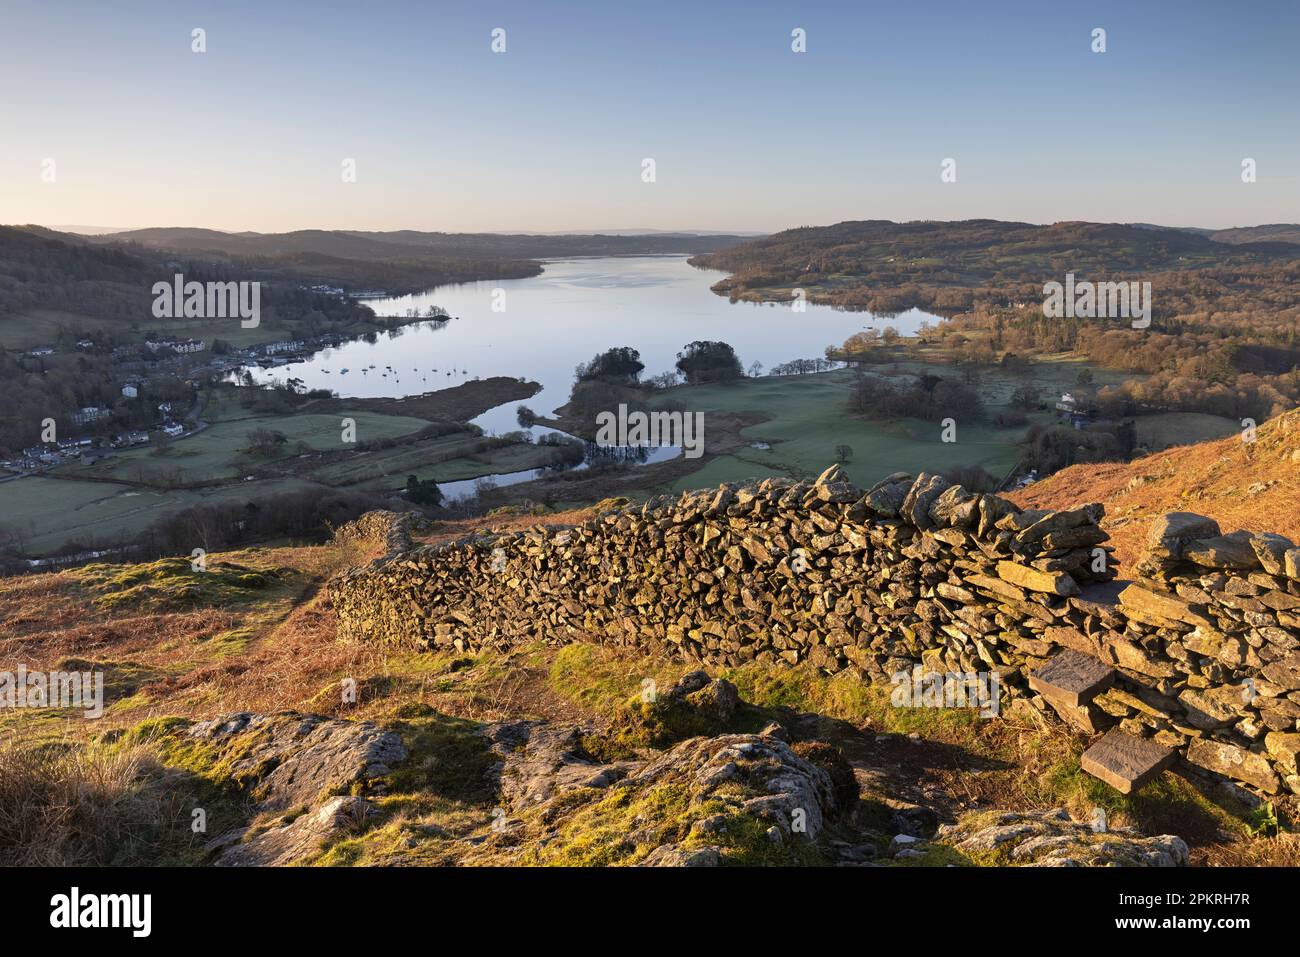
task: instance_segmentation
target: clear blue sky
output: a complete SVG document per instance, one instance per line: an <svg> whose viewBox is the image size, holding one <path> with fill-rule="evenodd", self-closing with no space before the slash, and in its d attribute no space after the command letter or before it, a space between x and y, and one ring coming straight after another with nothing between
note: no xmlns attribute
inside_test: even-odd
<svg viewBox="0 0 1300 957"><path fill-rule="evenodd" d="M1300 220L1300 2L1248 2L747 2L244 2L0 0L0 221L114 226L199 225L225 229L353 228L540 231L631 227L769 230L857 218L1147 221L1211 227ZM957 183L940 182L940 163L949 156L957 161ZM1090 52L1092 28L1107 30L1107 53ZM808 53L792 54L790 32L806 29ZM1240 182L1244 157L1258 161L1258 182ZM490 31L505 28L508 52L492 54ZM207 31L207 53L190 52L195 26ZM657 183L641 182L641 160L656 160ZM356 159L357 182L341 181L343 159ZM40 179L45 159L55 160L55 183Z"/></svg>

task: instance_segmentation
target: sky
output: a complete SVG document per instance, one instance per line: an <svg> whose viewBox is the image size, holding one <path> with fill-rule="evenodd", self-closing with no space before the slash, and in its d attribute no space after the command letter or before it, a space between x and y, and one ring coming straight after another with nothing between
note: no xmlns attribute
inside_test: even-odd
<svg viewBox="0 0 1300 957"><path fill-rule="evenodd" d="M1092 220L1216 228L1300 220L1300 0L1089 2L658 2L396 2L0 0L0 222L112 227L189 226L269 232L304 228L538 231L650 228L763 232L856 219ZM1242 182L1244 159L1255 160L1256 181ZM796 28L806 35L806 53L791 50ZM207 52L194 52L193 30L203 29ZM1096 28L1105 30L1105 52L1093 52ZM491 49L496 29L504 30L505 52ZM941 177L947 159L955 160L955 182ZM654 160L654 182L644 182L644 160Z"/></svg>

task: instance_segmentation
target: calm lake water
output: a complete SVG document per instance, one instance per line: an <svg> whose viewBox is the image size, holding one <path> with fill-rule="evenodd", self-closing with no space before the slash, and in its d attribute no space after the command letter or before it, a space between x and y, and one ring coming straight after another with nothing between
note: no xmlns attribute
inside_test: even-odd
<svg viewBox="0 0 1300 957"><path fill-rule="evenodd" d="M522 403L545 416L567 401L576 365L613 346L630 346L640 351L646 377L672 369L678 352L691 340L721 340L731 344L747 369L756 360L766 368L794 359L820 356L827 345L838 344L860 329L892 325L905 335L914 332L922 322L939 323L938 317L916 310L886 319L812 304L795 314L787 304L731 303L708 288L726 274L688 266L685 256L601 258L548 262L539 277L444 286L416 295L368 301L378 315L406 315L408 310L441 306L453 319L401 328L370 343L359 341L317 353L309 361L253 372L259 380L299 378L310 388L330 388L345 397L403 396L451 387L472 379L503 375L540 381L544 391ZM516 431L516 401L490 410L473 421L489 433ZM495 290L504 290L505 312L492 311Z"/></svg>

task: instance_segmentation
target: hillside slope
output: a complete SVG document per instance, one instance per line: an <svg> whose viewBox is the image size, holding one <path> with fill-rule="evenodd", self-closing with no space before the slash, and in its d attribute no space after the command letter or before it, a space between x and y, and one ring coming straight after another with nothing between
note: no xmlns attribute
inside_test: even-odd
<svg viewBox="0 0 1300 957"><path fill-rule="evenodd" d="M1239 435L1212 442L1175 447L1130 463L1087 464L1070 467L1042 481L1007 496L1023 507L1061 509L1099 500L1107 509L1101 526L1110 533L1123 568L1131 569L1141 551L1152 518L1169 511L1189 511L1215 518L1225 530L1273 531L1294 539L1300 534L1300 408L1259 425L1254 443L1247 442Z"/></svg>
<svg viewBox="0 0 1300 957"><path fill-rule="evenodd" d="M1170 864L1295 863L1294 838L1261 836L1249 806L1206 795L1194 781L1170 773L1138 795L1120 795L1080 771L1081 738L1031 704L1010 704L1003 720L983 720L971 709L896 706L890 687L847 672L830 676L809 660L792 666L753 661L703 674L681 658L589 641L556 647L533 641L498 651L420 651L349 638L339 627L334 575L402 544L387 519L344 526L331 544L209 554L205 570L195 570L187 556L143 565L101 566L0 580L0 668L104 674L103 716L88 722L73 707L0 710L0 859L0 863L447 864L834 864L899 866L997 863ZM589 512L501 516L435 524L416 533L416 543L444 543L474 532L580 522L605 512L599 505ZM809 825L799 838L779 825L795 807L807 812ZM191 831L189 808L210 810L206 834ZM1101 807L1112 828L1099 836L1085 822ZM1054 861L1034 861L1030 848L1051 849ZM84 786L88 773L101 776L97 791ZM1023 843L1003 845L1010 826ZM1260 440L1276 445L1277 425Z"/></svg>

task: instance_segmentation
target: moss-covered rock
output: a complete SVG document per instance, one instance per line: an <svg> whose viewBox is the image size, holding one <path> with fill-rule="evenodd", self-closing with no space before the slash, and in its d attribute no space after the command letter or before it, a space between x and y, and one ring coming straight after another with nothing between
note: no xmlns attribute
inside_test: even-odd
<svg viewBox="0 0 1300 957"><path fill-rule="evenodd" d="M992 811L968 814L956 824L940 828L934 842L946 846L980 864L991 865L1064 866L1141 866L1168 867L1185 865L1188 860L1188 847L1182 839L1174 835L1142 836L1130 828L1102 829L1091 824L1074 821L1064 809L1028 812Z"/></svg>
<svg viewBox="0 0 1300 957"><path fill-rule="evenodd" d="M640 748L663 748L692 737L719 734L732 729L741 702L735 685L724 679L711 679L704 671L695 671L686 675L664 694L646 696L640 695L629 700L615 717L608 738L619 749L630 752Z"/></svg>
<svg viewBox="0 0 1300 957"><path fill-rule="evenodd" d="M266 566L256 567L225 560L212 560L198 567L188 558L165 558L149 563L127 565L93 564L71 571L70 575L93 594L95 604L105 609L134 608L158 611L213 606L229 607L257 600L271 587L291 581L292 573L287 569Z"/></svg>
<svg viewBox="0 0 1300 957"><path fill-rule="evenodd" d="M733 734L690 738L648 761L622 767L591 786L532 787L526 791L538 800L520 799L520 788L512 789L514 816L494 827L470 863L597 865L818 864L827 861L819 840L828 822L842 812L830 774L803 758L776 735ZM593 778L602 770L573 752L569 761L561 761L556 781L566 781L576 769ZM525 755L522 762L535 765L536 756Z"/></svg>

